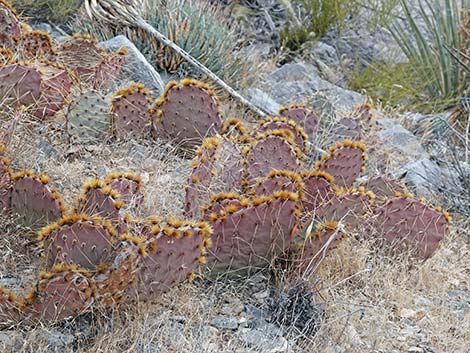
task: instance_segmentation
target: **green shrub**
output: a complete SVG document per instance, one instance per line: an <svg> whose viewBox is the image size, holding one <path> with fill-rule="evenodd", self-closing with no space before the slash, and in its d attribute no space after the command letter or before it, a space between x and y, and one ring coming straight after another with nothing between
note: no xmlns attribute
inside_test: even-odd
<svg viewBox="0 0 470 353"><path fill-rule="evenodd" d="M54 22L63 22L71 15L75 13L80 6L82 2L81 0L12 0L11 3L18 11L20 13L27 17L33 18L38 21L43 21L48 20Z"/></svg>
<svg viewBox="0 0 470 353"><path fill-rule="evenodd" d="M228 83L236 87L240 86L251 77L250 72L254 68L253 59L242 55L236 50L240 40L231 29L232 24L225 19L219 8L205 1L191 0L174 0L170 1L156 0L148 0L148 6L143 12L143 17L160 32L172 40L183 49L200 61L212 71ZM108 39L125 31L128 37L142 52L150 63L159 69L174 74L198 78L200 73L184 61L180 56L170 49L162 45L152 37L145 33L131 29L125 29L94 23L85 16L71 24L71 28L80 28L86 31L102 40Z"/></svg>

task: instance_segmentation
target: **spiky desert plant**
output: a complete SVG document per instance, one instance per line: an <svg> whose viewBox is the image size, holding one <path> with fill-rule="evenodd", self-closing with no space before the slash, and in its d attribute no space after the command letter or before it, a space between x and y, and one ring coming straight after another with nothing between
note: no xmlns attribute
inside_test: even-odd
<svg viewBox="0 0 470 353"><path fill-rule="evenodd" d="M55 23L62 23L74 15L81 5L81 1L77 0L53 0L55 1L47 0L12 0L12 4L23 14L28 17L41 22L48 21Z"/></svg>
<svg viewBox="0 0 470 353"><path fill-rule="evenodd" d="M213 92L208 85L198 81L190 79L186 79L178 83L173 81L168 84L164 92L151 108L151 113L154 126L154 136L166 138L186 148L193 148L201 143L204 138L212 136L221 131L222 125L222 117L218 101Z"/></svg>
<svg viewBox="0 0 470 353"><path fill-rule="evenodd" d="M36 228L40 228L46 224L54 221L60 218L65 212L65 208L60 194L55 190L49 187L49 177L45 175L37 175L31 171L24 171L12 175L11 180L12 180L10 206L12 213L18 217L17 221L25 226Z"/></svg>
<svg viewBox="0 0 470 353"><path fill-rule="evenodd" d="M391 199L387 202L374 210L374 216L371 220L372 224L372 228L378 238L388 244L396 251L409 251L420 258L427 259L436 251L440 243L448 232L451 218L447 212L443 212L440 208L435 208L426 204L423 200L414 199L411 195L403 195Z"/></svg>
<svg viewBox="0 0 470 353"><path fill-rule="evenodd" d="M0 328L4 328L12 325L19 320L20 316L20 304L17 299L15 295L6 289L0 286Z"/></svg>
<svg viewBox="0 0 470 353"><path fill-rule="evenodd" d="M21 35L16 41L16 50L19 54L22 60L28 61L29 60L52 60L56 54L55 45L52 39L48 33L41 31L29 31L21 34Z"/></svg>
<svg viewBox="0 0 470 353"><path fill-rule="evenodd" d="M315 133L319 128L321 123L319 115L313 111L304 106L300 105L293 104L288 106L282 107L278 110L280 115L296 122L299 126L303 128L306 134L311 135Z"/></svg>
<svg viewBox="0 0 470 353"><path fill-rule="evenodd" d="M11 107L16 107L23 106L35 108L35 104L41 98L41 91L42 77L36 68L26 64L12 63L0 68L0 100L2 106Z"/></svg>
<svg viewBox="0 0 470 353"><path fill-rule="evenodd" d="M0 67L12 62L14 57L14 53L9 49L0 47Z"/></svg>
<svg viewBox="0 0 470 353"><path fill-rule="evenodd" d="M329 174L325 172L316 170L315 169L311 171L305 171L301 173L301 176L303 184L303 191L304 197L302 201L303 212L307 214L315 214L319 209L336 195L334 184L334 178Z"/></svg>
<svg viewBox="0 0 470 353"><path fill-rule="evenodd" d="M448 0L444 1L432 0L418 0L418 9L414 12L406 0L399 0L405 17L404 21L396 20L389 25L389 30L413 66L412 69L425 85L426 95L446 104L459 98L468 85L468 79L463 69L448 49L453 48L462 49L463 39L461 29L465 16L465 12L470 6L470 2L466 0ZM418 25L422 20L424 27ZM430 102L421 102L426 105Z"/></svg>
<svg viewBox="0 0 470 353"><path fill-rule="evenodd" d="M363 184L363 187L367 190L373 192L377 200L381 202L389 199L395 197L396 194L406 194L407 192L406 187L398 180L387 177L385 176L379 175L368 178Z"/></svg>
<svg viewBox="0 0 470 353"><path fill-rule="evenodd" d="M17 16L15 11L11 5L5 0L0 0L0 39L1 47L10 46L14 44L14 37L17 37L21 35L21 24Z"/></svg>
<svg viewBox="0 0 470 353"><path fill-rule="evenodd" d="M151 120L150 111L150 105L151 99L149 96L150 92L145 88L143 84L133 83L128 87L117 91L114 95L111 104L112 104L113 120L113 130L115 135L119 138L142 138L150 135Z"/></svg>
<svg viewBox="0 0 470 353"><path fill-rule="evenodd" d="M266 177L257 179L256 184L251 190L247 190L247 193L252 194L258 196L268 196L273 194L279 191L288 191L294 193L298 193L301 201L304 199L304 184L300 175L296 173L289 170L273 170L267 174Z"/></svg>

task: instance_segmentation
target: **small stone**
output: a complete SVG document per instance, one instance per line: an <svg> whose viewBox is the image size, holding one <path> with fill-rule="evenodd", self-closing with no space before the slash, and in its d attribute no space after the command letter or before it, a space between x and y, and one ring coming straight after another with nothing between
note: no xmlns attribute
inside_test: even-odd
<svg viewBox="0 0 470 353"><path fill-rule="evenodd" d="M408 319L411 319L415 318L417 312L411 309L407 309L405 308L400 311L400 317Z"/></svg>
<svg viewBox="0 0 470 353"><path fill-rule="evenodd" d="M260 292L258 292L253 295L258 301L262 301L268 297L269 295L269 290L267 289Z"/></svg>
<svg viewBox="0 0 470 353"><path fill-rule="evenodd" d="M224 316L217 316L211 321L211 325L215 327L220 330L236 330L238 327L238 319L232 316L228 317Z"/></svg>
<svg viewBox="0 0 470 353"><path fill-rule="evenodd" d="M75 337L70 334L65 334L55 329L42 329L38 334L38 339L45 341L52 350L61 350L72 345L75 341Z"/></svg>
<svg viewBox="0 0 470 353"><path fill-rule="evenodd" d="M407 352L410 353L423 353L425 352L423 348L417 347L412 347L408 348Z"/></svg>
<svg viewBox="0 0 470 353"><path fill-rule="evenodd" d="M286 352L288 349L288 341L284 337L272 334L269 330L263 329L256 329L242 328L239 332L239 336L240 340L244 342L249 348L255 348L260 351L273 353L278 352Z"/></svg>

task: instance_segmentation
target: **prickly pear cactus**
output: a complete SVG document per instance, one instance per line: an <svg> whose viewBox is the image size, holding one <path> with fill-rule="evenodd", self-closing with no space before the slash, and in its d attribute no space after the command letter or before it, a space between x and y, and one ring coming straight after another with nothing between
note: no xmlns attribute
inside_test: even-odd
<svg viewBox="0 0 470 353"><path fill-rule="evenodd" d="M5 0L0 0L0 45L5 47L9 47L14 45L14 37L17 37L21 35L21 31L20 22L14 10L9 3Z"/></svg>
<svg viewBox="0 0 470 353"><path fill-rule="evenodd" d="M193 170L189 179L186 191L185 204L185 211L187 216L192 217L200 215L200 210L202 205L208 202L211 194L234 191L240 191L243 177L243 169L241 152L237 144L226 138L212 137L204 140L202 146L198 149L197 154L193 163Z"/></svg>
<svg viewBox="0 0 470 353"><path fill-rule="evenodd" d="M13 52L9 49L0 47L0 67L1 67L12 62L14 57L14 56Z"/></svg>
<svg viewBox="0 0 470 353"><path fill-rule="evenodd" d="M89 310L94 302L95 286L89 275L86 271L79 270L74 266L56 266L50 272L41 274L41 278L29 295L24 299L23 308L26 317L34 321L44 321L53 322L75 317Z"/></svg>
<svg viewBox="0 0 470 353"><path fill-rule="evenodd" d="M308 234L303 242L299 244L299 247L295 256L295 261L298 269L303 273L319 263L324 256L339 245L339 244L345 237L344 233L338 228L339 224L336 222L328 222L326 223L321 223L317 224L315 231Z"/></svg>
<svg viewBox="0 0 470 353"><path fill-rule="evenodd" d="M208 267L216 271L228 269L234 270L254 266L264 266L276 256L287 250L290 245L297 226L298 210L298 194L281 191L272 195L253 199L246 203L236 205L230 204L225 208L216 213L211 211L215 208L208 207L209 212L203 216L213 228L212 245L208 253Z"/></svg>
<svg viewBox="0 0 470 353"><path fill-rule="evenodd" d="M279 130L287 130L292 133L294 138L294 142L297 146L303 153L307 153L307 145L308 137L302 128L293 120L289 120L285 117L269 117L260 121L258 127L254 131L255 134L260 133L262 134L270 131Z"/></svg>
<svg viewBox="0 0 470 353"><path fill-rule="evenodd" d="M115 239L117 233L110 223L102 220L98 217L91 218L85 215L74 215L59 219L57 222L44 227L39 234L39 240L43 242L46 257L47 267L51 268L55 265L61 264L74 265L91 271L105 267L113 255Z"/></svg>
<svg viewBox="0 0 470 353"><path fill-rule="evenodd" d="M56 112L62 109L66 99L70 92L72 84L71 79L65 68L50 62L44 62L34 65L40 70L42 77L41 90L42 94L37 104L36 112L33 114L39 118L48 118L54 116Z"/></svg>
<svg viewBox="0 0 470 353"><path fill-rule="evenodd" d="M44 175L37 176L31 171L25 171L12 175L12 186L10 206L13 213L18 216L18 222L25 226L35 228L40 228L49 223L57 220L62 217L65 211L62 199L59 193L48 186L49 178Z"/></svg>
<svg viewBox="0 0 470 353"><path fill-rule="evenodd" d="M406 187L397 180L388 178L384 176L374 176L376 177L369 178L363 185L366 190L373 192L376 197L376 200L383 201L395 197L396 193L403 194L407 194Z"/></svg>
<svg viewBox="0 0 470 353"><path fill-rule="evenodd" d="M330 154L323 157L321 162L317 162L317 169L330 174L334 179L335 184L340 187L347 188L351 187L355 181L365 169L365 165L367 160L367 156L365 152L366 146L360 142L353 142L348 139L329 148Z"/></svg>
<svg viewBox="0 0 470 353"><path fill-rule="evenodd" d="M113 122L113 131L118 138L143 138L150 134L150 129L151 123L149 102L150 104L149 92L142 84L132 83L129 88L120 90L115 93L112 102L112 112L114 113Z"/></svg>
<svg viewBox="0 0 470 353"><path fill-rule="evenodd" d="M131 173L110 173L105 180L105 182L111 189L116 191L119 195L120 200L123 201L125 209L129 210L134 209L141 205L144 199L144 196L142 190L142 182L140 177Z"/></svg>
<svg viewBox="0 0 470 353"><path fill-rule="evenodd" d="M325 204L316 211L315 216L318 219L325 222L332 221L343 223L347 230L352 230L365 225L364 223L367 213L371 211L371 203L375 196L370 191L366 192L363 188L358 188L333 197Z"/></svg>
<svg viewBox="0 0 470 353"><path fill-rule="evenodd" d="M287 130L270 131L263 135L259 135L254 143L249 146L245 152L245 158L244 162L247 175L247 181L248 185L254 185L257 178L264 177L273 170L287 170L298 171L301 165L301 162L304 156L293 141L291 132Z"/></svg>
<svg viewBox="0 0 470 353"><path fill-rule="evenodd" d="M26 65L14 63L1 67L0 68L0 102L5 106L14 107L18 107L22 105L35 108L36 103L40 99L42 91L41 90L42 79L40 74L36 68Z"/></svg>
<svg viewBox="0 0 470 353"><path fill-rule="evenodd" d="M122 208L123 204L119 197L119 193L114 190L103 181L96 180L92 180L85 183L83 192L78 201L78 205L76 208L76 214L85 214L91 216L98 216L104 219L119 223L120 217L120 209Z"/></svg>
<svg viewBox="0 0 470 353"><path fill-rule="evenodd" d="M287 119L292 120L298 125L303 128L306 134L310 136L315 133L318 129L320 125L320 117L314 112L303 106L297 105L290 105L292 106L284 107L280 108L279 113L282 117L286 117Z"/></svg>
<svg viewBox="0 0 470 353"><path fill-rule="evenodd" d="M31 31L23 33L17 41L17 45L16 46L22 60L26 61L37 60L53 60L56 54L55 52L53 40L48 33L41 31Z"/></svg>
<svg viewBox="0 0 470 353"><path fill-rule="evenodd" d="M3 158L4 146L0 143L0 211L6 209L11 209L11 193L12 189L11 184L12 184L11 179L11 170L9 166L9 159Z"/></svg>
<svg viewBox="0 0 470 353"><path fill-rule="evenodd" d="M235 141L245 142L248 139L250 139L249 135L245 127L243 122L239 119L235 118L228 118L223 124L222 128L222 132L221 132L223 136L232 140Z"/></svg>
<svg viewBox="0 0 470 353"><path fill-rule="evenodd" d="M189 222L183 222L176 220L170 220L161 225L153 228L151 233L146 242L147 256L142 259L142 266L138 272L139 280L138 292L141 298L149 300L159 299L158 295L166 291L172 287L192 278L200 265L205 263L205 256L207 247L210 246L210 241L211 230L208 224L204 222L193 223Z"/></svg>
<svg viewBox="0 0 470 353"><path fill-rule="evenodd" d="M94 89L101 90L106 90L111 88L115 86L118 79L122 71L125 61L125 57L123 52L116 53L106 53L103 58L101 62L96 68L92 83Z"/></svg>
<svg viewBox="0 0 470 353"><path fill-rule="evenodd" d="M375 209L372 221L375 234L386 242L396 251L409 251L413 254L421 258L426 259L432 256L447 233L449 228L450 216L445 212L427 205L422 201L405 196L400 197L396 197Z"/></svg>
<svg viewBox="0 0 470 353"><path fill-rule="evenodd" d="M125 234L121 236L121 240L115 251L115 256L108 267L93 277L97 287L97 298L100 303L109 306L113 306L126 301L130 298L134 296L137 288L138 273L143 259L146 255L143 239L142 239Z"/></svg>
<svg viewBox="0 0 470 353"><path fill-rule="evenodd" d="M271 195L279 191L286 191L294 193L299 193L300 199L303 199L303 191L304 187L302 179L299 174L288 170L272 170L266 177L258 179L256 182L256 184L252 190L248 190L248 193L252 193L253 195L260 196L264 195L266 196Z"/></svg>
<svg viewBox="0 0 470 353"><path fill-rule="evenodd" d="M219 105L212 92L207 85L195 80L186 79L178 83L174 82L170 82L162 95L155 103L151 110L155 136L165 138L173 141L182 147L191 149L200 144L204 138L209 137L221 132L222 126L222 119Z"/></svg>
<svg viewBox="0 0 470 353"><path fill-rule="evenodd" d="M67 117L67 131L71 137L84 141L102 140L111 134L111 124L112 120L108 102L105 97L96 91L86 91L73 98L68 108Z"/></svg>
<svg viewBox="0 0 470 353"><path fill-rule="evenodd" d="M0 287L0 328L5 328L12 325L19 320L20 317L19 304L14 295L10 292L4 288Z"/></svg>
<svg viewBox="0 0 470 353"><path fill-rule="evenodd" d="M308 214L315 214L318 209L336 196L333 186L333 177L327 173L316 170L308 172L304 172L301 174L303 183L303 187L304 197L302 203L303 211Z"/></svg>

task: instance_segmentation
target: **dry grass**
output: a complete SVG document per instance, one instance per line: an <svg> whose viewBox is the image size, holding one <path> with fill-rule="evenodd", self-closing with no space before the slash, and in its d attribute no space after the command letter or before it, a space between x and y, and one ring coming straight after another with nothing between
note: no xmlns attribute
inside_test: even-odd
<svg viewBox="0 0 470 353"><path fill-rule="evenodd" d="M313 336L306 337L297 331L286 328L286 337L290 352L406 352L412 347L421 347L424 352L467 352L470 335L470 319L468 302L470 262L468 224L465 219L457 219L453 233L446 240L434 257L424 263L418 263L405 256L391 258L375 246L371 234L352 235L325 259L314 276L309 279L316 289L315 300L326 311L320 330ZM183 285L163 295L157 304L136 303L112 312L101 310L78 318L71 322L50 327L19 327L17 332L7 331L15 343L13 352L51 352L50 336L43 332L57 332L74 337L72 343L59 348L59 352L257 352L246 347L234 330L217 331L209 325L211 320L222 312L226 299L268 310L267 300L272 296L272 286L281 287L285 284L269 280L270 272L266 271L240 279L223 278L216 281L206 279ZM183 188L190 169L190 162L164 142L144 141L74 145L66 142L60 122L53 131L50 125L24 121L17 128L8 152L15 170L26 168L50 174L53 185L63 193L67 204L71 207L84 181L90 178L100 178L115 170L130 171L142 176L145 183L147 211L160 217L180 216L184 197ZM34 241L34 232L17 228L12 220L2 219L3 230L0 245L2 260L0 267L1 281L18 293L29 287L41 266L40 251ZM247 318L246 313L235 314L238 319Z"/></svg>

